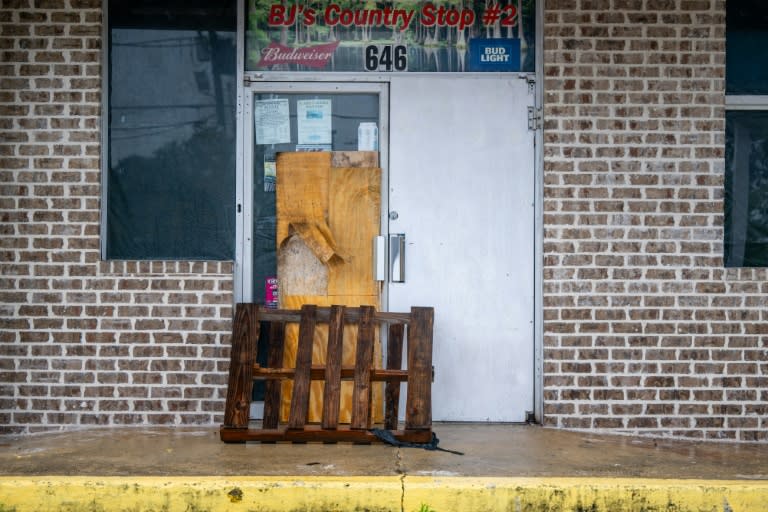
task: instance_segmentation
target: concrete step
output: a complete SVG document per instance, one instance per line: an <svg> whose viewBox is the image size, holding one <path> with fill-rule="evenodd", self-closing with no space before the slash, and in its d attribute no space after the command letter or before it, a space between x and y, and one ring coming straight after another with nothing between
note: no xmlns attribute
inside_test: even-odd
<svg viewBox="0 0 768 512"><path fill-rule="evenodd" d="M464 455L383 445L317 444L225 444L219 441L216 427L105 428L29 435L0 437L0 512L53 511L203 511L232 510L273 512L386 511L400 512L491 511L683 511L731 512L768 511L768 445L652 439L568 432L531 426L475 424L436 424L441 447L461 451Z"/></svg>

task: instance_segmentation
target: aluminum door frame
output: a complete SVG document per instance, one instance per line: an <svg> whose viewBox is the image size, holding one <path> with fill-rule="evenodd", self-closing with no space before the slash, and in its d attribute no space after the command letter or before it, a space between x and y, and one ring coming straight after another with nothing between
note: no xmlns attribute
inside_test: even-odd
<svg viewBox="0 0 768 512"><path fill-rule="evenodd" d="M234 283L235 302L250 300L253 292L250 271L252 263L251 242L252 218L250 214L252 206L251 188L253 184L253 164L252 160L253 123L252 114L253 96L255 92L296 92L300 93L313 92L327 93L338 92L379 92L380 106L380 143L383 190L389 190L390 143L388 137L390 130L389 106L391 99L390 84L402 78L430 81L449 78L455 82L481 78L500 81L526 81L534 85L535 105L540 105L541 86L533 73L468 73L459 75L414 73L405 75L381 74L319 74L253 73L245 72L242 87L238 88L239 131L242 135L237 139L240 148L238 152L239 168L237 186L238 221ZM532 382L534 419L539 422L543 419L542 316L541 302L542 276L542 267L538 264L531 269L535 283L534 299L535 307L532 329L534 360L531 364L534 377ZM543 255L541 231L543 227L542 214L542 187L543 177L541 148L542 130L539 126L532 134L536 141L535 163L531 170L535 175L535 193L531 196L535 213L534 227L535 235L532 244L536 262L540 263ZM382 194L381 233L389 233L388 194ZM383 286L382 305L389 308L388 286Z"/></svg>
<svg viewBox="0 0 768 512"><path fill-rule="evenodd" d="M237 224L236 257L234 292L237 302L249 302L253 300L252 266L253 262L253 197L254 175L253 149L254 133L253 106L255 94L303 94L366 93L379 94L379 155L382 172L382 192L388 190L389 107L389 85L385 82L356 82L352 83L330 82L285 82L259 81L249 82L245 89L242 110L242 138L243 170L238 177L237 190ZM387 194L382 193L382 211L380 215L380 232L385 234L387 226L385 203ZM386 304L386 286L381 296L382 304Z"/></svg>

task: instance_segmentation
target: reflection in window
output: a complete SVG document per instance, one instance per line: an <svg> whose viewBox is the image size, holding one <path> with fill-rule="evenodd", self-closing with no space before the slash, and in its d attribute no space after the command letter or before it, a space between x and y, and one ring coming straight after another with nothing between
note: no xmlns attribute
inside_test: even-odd
<svg viewBox="0 0 768 512"><path fill-rule="evenodd" d="M761 95L768 94L768 4L763 0L739 0L726 2L726 92L730 95Z"/></svg>
<svg viewBox="0 0 768 512"><path fill-rule="evenodd" d="M724 248L725 266L730 267L768 267L768 112L760 111L734 111L727 113L726 136L725 213L725 239Z"/></svg>
<svg viewBox="0 0 768 512"><path fill-rule="evenodd" d="M112 0L108 7L109 38L108 147L106 194L106 257L113 259L233 259L235 231L236 23L236 2L202 1Z"/></svg>

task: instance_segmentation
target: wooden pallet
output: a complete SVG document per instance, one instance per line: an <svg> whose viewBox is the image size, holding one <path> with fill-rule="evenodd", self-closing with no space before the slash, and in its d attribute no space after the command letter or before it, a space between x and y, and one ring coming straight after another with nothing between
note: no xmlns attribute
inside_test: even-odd
<svg viewBox="0 0 768 512"><path fill-rule="evenodd" d="M323 307L305 305L299 310L275 310L252 304L237 304L233 332L231 359L224 422L219 432L223 442L261 441L266 442L288 441L293 442L343 442L366 443L379 441L369 430L373 427L372 382L385 382L384 428L390 430L398 440L425 444L432 440L431 400L433 308L413 307L410 313L378 313L371 305L354 308L341 306ZM260 379L266 381L263 424L261 429L249 427L249 418L253 381ZM311 380L324 380L322 419L319 424L308 425L309 392ZM299 323L299 335L295 367L283 368L284 334L287 323ZM345 324L357 324L357 335L354 367L342 366L342 351ZM318 324L328 324L326 365L312 365L313 342ZM339 418L341 380L353 380L351 423L340 425ZM376 329L384 325L387 330L387 356L385 365L374 365L374 344ZM262 322L269 322L268 367L261 367L256 363L257 346ZM293 380L293 386L287 423L280 423L281 385L282 380ZM403 429L398 429L398 408L401 385L404 381L407 385L405 424ZM404 341L407 347L407 370L401 369Z"/></svg>

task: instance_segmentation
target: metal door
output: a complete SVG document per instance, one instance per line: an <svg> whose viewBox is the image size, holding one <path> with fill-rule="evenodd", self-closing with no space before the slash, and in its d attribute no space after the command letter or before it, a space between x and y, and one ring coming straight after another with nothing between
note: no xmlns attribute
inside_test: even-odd
<svg viewBox="0 0 768 512"><path fill-rule="evenodd" d="M389 232L405 234L404 282L389 284L388 302L390 311L408 310L412 305L435 306L433 419L454 421L526 421L526 413L534 408L534 132L528 130L527 111L535 102L527 80L514 77L439 77L395 76L390 81Z"/></svg>

